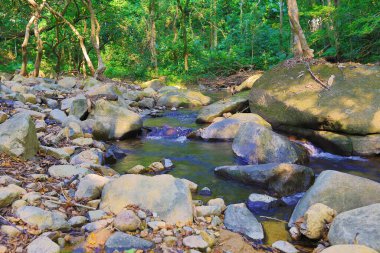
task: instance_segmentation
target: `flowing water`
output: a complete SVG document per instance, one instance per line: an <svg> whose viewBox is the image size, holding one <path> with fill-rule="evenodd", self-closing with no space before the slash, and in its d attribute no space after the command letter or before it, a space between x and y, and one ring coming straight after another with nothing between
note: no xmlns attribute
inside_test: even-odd
<svg viewBox="0 0 380 253"><path fill-rule="evenodd" d="M176 177L188 179L198 184L199 189L207 186L212 190L212 196L205 197L195 194L192 199L200 199L206 202L209 198L222 197L227 204L245 202L251 193L266 193L262 189L218 177L213 172L214 168L218 166L239 164L232 151L230 142L215 142L195 140L188 140L185 136L191 131L200 127L194 122L198 111L182 109L175 111L167 111L162 118L145 118L144 126L152 131L132 140L121 141L116 144L121 147L129 150L128 156L112 167L120 173L124 173L129 169L138 164L146 166L153 162L159 161L163 158L170 158L176 167L167 173ZM372 179L380 182L379 158L344 157L326 153L307 142L302 143L311 152L311 160L308 166L314 169L317 175L324 170L332 169ZM286 231L286 223L263 217L258 217L261 221L266 232L266 243L271 243L277 240L286 240L288 235ZM289 205L284 205L265 215L273 218L288 221L295 204L302 194L282 199Z"/></svg>

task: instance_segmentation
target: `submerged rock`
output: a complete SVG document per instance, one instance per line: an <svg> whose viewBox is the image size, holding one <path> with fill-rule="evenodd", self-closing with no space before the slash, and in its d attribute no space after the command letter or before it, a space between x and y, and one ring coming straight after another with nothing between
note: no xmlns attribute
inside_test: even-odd
<svg viewBox="0 0 380 253"><path fill-rule="evenodd" d="M215 168L214 172L218 175L240 181L244 183L257 186L261 186L280 196L285 196L304 191L314 182L314 173L312 169L301 165L283 163L279 164L275 163L270 164L238 166L224 166Z"/></svg>
<svg viewBox="0 0 380 253"><path fill-rule="evenodd" d="M175 224L177 222L181 222L185 223L192 222L193 218L192 199L190 191L186 184L170 175L147 176L128 174L120 177L107 184L103 189L102 200L100 204L100 208L106 211L110 211L117 214L127 205L136 205L140 207L157 213L159 217L169 223Z"/></svg>
<svg viewBox="0 0 380 253"><path fill-rule="evenodd" d="M272 163L293 163L304 164L309 161L308 153L306 149L299 144L289 140L285 137L276 133L265 127L251 123L245 123L240 128L234 140L232 147L235 154L249 164Z"/></svg>
<svg viewBox="0 0 380 253"><path fill-rule="evenodd" d="M275 207L279 205L279 200L276 198L266 195L253 193L249 195L249 196L246 204L249 210L256 214L268 212L269 211Z"/></svg>
<svg viewBox="0 0 380 253"><path fill-rule="evenodd" d="M380 184L374 181L364 178L336 171L328 170L322 172L318 177L313 186L308 190L304 196L298 203L294 210L289 222L290 227L302 216L303 216L310 206L317 203L321 203L326 205L335 210L339 213L361 207L380 202Z"/></svg>
<svg viewBox="0 0 380 253"><path fill-rule="evenodd" d="M24 159L28 159L32 157L37 153L39 146L39 141L38 141L35 127L34 123L29 115L22 113L18 113L0 125L0 151L8 154L14 156L19 157Z"/></svg>
<svg viewBox="0 0 380 253"><path fill-rule="evenodd" d="M250 238L254 240L260 240L264 239L264 234L262 226L257 220L254 215L250 212L244 203L239 204L235 204L227 206L225 213L225 218L224 223L227 229L232 230L230 231L241 233Z"/></svg>
<svg viewBox="0 0 380 253"><path fill-rule="evenodd" d="M248 107L248 102L249 92L241 92L230 97L216 102L212 104L202 108L200 112L197 117L196 122L199 123L210 123L216 118L223 115L225 113L229 113L227 112L234 113L240 111Z"/></svg>
<svg viewBox="0 0 380 253"><path fill-rule="evenodd" d="M380 203L367 206L340 213L337 217L336 217L331 225L328 235L328 239L333 245L346 244L353 244L358 243L369 247L377 251L380 251Z"/></svg>

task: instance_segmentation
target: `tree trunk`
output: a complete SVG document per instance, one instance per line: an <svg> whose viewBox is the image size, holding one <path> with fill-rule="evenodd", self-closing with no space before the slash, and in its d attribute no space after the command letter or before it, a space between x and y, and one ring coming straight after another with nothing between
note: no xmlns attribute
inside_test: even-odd
<svg viewBox="0 0 380 253"><path fill-rule="evenodd" d="M27 76L28 72L27 71L27 60L28 62L27 55L27 46L29 41L30 35L30 29L32 24L33 24L36 17L33 15L26 26L24 40L22 44L22 66L21 68L20 75L25 76Z"/></svg>
<svg viewBox="0 0 380 253"><path fill-rule="evenodd" d="M302 57L307 58L312 58L314 57L313 50L309 48L304 34L301 26L299 22L299 17L298 6L296 0L287 0L288 9L288 13L292 31L293 33L293 49L294 55L297 59Z"/></svg>
<svg viewBox="0 0 380 253"><path fill-rule="evenodd" d="M99 37L100 31L101 28L95 13L91 0L82 0L82 1L86 7L90 14L91 24L91 41L96 53L98 62L97 70L95 72L95 78L102 80L104 79L104 72L106 69L106 67L103 61L100 50L100 41Z"/></svg>
<svg viewBox="0 0 380 253"><path fill-rule="evenodd" d="M79 33L77 29L66 19L59 13L57 12L53 9L46 3L46 6L53 15L61 19L64 23L68 25L73 32L77 37L79 41L80 46L84 57L89 69L92 76L95 76L95 69L86 49L83 36Z"/></svg>
<svg viewBox="0 0 380 253"><path fill-rule="evenodd" d="M157 76L158 70L158 64L156 46L156 34L157 36L156 29L155 15L156 9L156 1L154 0L150 0L149 7L149 46L151 53L151 62L154 68L154 70Z"/></svg>
<svg viewBox="0 0 380 253"><path fill-rule="evenodd" d="M37 47L37 51L36 60L35 60L33 76L36 77L40 76L39 75L40 68L43 52L43 42L42 42L38 27L39 19L39 17L34 20L34 32L36 40Z"/></svg>
<svg viewBox="0 0 380 253"><path fill-rule="evenodd" d="M177 5L181 12L181 20L182 24L180 25L182 26L183 38L184 50L183 48L184 67L184 68L187 73L189 69L188 59L189 55L188 48L187 28L187 21L189 13L189 8L188 10L190 0L186 0L184 8L181 4L180 1L181 0L177 0Z"/></svg>
<svg viewBox="0 0 380 253"><path fill-rule="evenodd" d="M280 17L280 36L279 40L280 46L280 51L283 51L283 0L281 0L279 1Z"/></svg>

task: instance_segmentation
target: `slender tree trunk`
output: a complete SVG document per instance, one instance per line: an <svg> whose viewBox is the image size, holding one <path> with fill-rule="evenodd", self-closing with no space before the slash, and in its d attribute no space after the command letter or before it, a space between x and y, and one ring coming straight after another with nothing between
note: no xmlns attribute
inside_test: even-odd
<svg viewBox="0 0 380 253"><path fill-rule="evenodd" d="M157 76L158 70L158 64L156 46L156 38L157 34L156 29L156 24L155 19L156 19L155 15L156 11L156 1L154 0L150 0L149 5L149 46L151 53L151 62L154 68L155 73Z"/></svg>
<svg viewBox="0 0 380 253"><path fill-rule="evenodd" d="M28 59L27 54L27 46L29 41L30 35L30 29L36 17L33 15L26 26L24 40L22 44L22 64L21 68L20 75L25 76L27 76L28 72L27 71L27 63Z"/></svg>
<svg viewBox="0 0 380 253"><path fill-rule="evenodd" d="M37 47L37 51L36 60L35 60L33 76L36 77L40 76L39 75L42 58L43 52L43 43L40 35L38 26L39 22L39 17L34 20L34 32L36 40Z"/></svg>
<svg viewBox="0 0 380 253"><path fill-rule="evenodd" d="M72 24L59 13L57 12L53 9L46 3L46 6L53 15L61 19L64 23L68 25L73 32L77 37L79 41L80 46L84 57L89 69L92 76L95 76L95 69L86 49L83 36L82 36L74 26L73 24Z"/></svg>
<svg viewBox="0 0 380 253"><path fill-rule="evenodd" d="M97 70L95 72L95 78L102 80L104 79L104 72L106 69L106 67L103 61L100 50L100 41L99 37L101 28L95 13L91 0L82 0L82 1L86 7L90 14L91 24L91 41L96 53L98 62Z"/></svg>
<svg viewBox="0 0 380 253"><path fill-rule="evenodd" d="M280 46L280 51L283 51L283 0L281 0L279 1L280 17L280 36L279 40Z"/></svg>
<svg viewBox="0 0 380 253"><path fill-rule="evenodd" d="M184 67L185 71L188 72L189 68L188 60L189 56L188 47L187 29L187 21L189 14L189 4L190 0L186 0L184 8L181 4L180 1L181 0L177 0L177 4L182 14L181 21L182 22L181 26L182 26L183 37L184 51L183 49Z"/></svg>
<svg viewBox="0 0 380 253"><path fill-rule="evenodd" d="M299 22L299 17L298 6L296 0L287 0L288 8L288 13L291 26L293 33L293 48L294 56L297 58L301 57L308 58L312 58L314 57L313 50L309 48L304 34L301 26Z"/></svg>
<svg viewBox="0 0 380 253"><path fill-rule="evenodd" d="M211 43L210 47L211 49L215 49L217 47L218 43L218 38L217 21L217 0L212 0L212 14L211 31Z"/></svg>

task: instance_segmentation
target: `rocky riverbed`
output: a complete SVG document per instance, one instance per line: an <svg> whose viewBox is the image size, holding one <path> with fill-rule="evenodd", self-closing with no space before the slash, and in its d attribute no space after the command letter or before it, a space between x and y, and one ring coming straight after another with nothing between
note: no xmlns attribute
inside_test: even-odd
<svg viewBox="0 0 380 253"><path fill-rule="evenodd" d="M37 78L26 78L16 75L11 78L1 75L0 120L0 205L1 241L0 252L120 252L124 251L185 252L380 252L379 206L380 184L369 179L332 170L321 172L310 167L314 161L307 146L278 132L277 127L265 113L256 114L249 111L249 92L245 91L210 104L212 99L201 92L166 86L157 79L138 85L109 81L101 82L92 78L82 79L67 76L57 80ZM151 137L170 138L180 141L195 139L199 143L212 141L214 151L223 146L237 158L223 165L227 160L220 158L213 170L219 180L228 180L217 196L213 193L212 180L199 179L185 176L177 177L169 171L180 170L181 164L165 155L147 164L141 163L119 170L120 162L129 159L131 150L123 148L123 143L131 142L150 133ZM144 119L164 116L165 112L203 106L196 121L212 123L196 130L169 127L157 129L147 127ZM263 225L262 217L288 225L289 237L266 244L274 231ZM223 199L223 191L228 192L228 185L237 183L252 191L248 198L233 202L234 198ZM290 219L283 220L269 216L277 207L287 205L288 196L295 196L296 205ZM257 78L252 78L240 86L239 90L250 89ZM187 124L194 125L194 118Z"/></svg>

